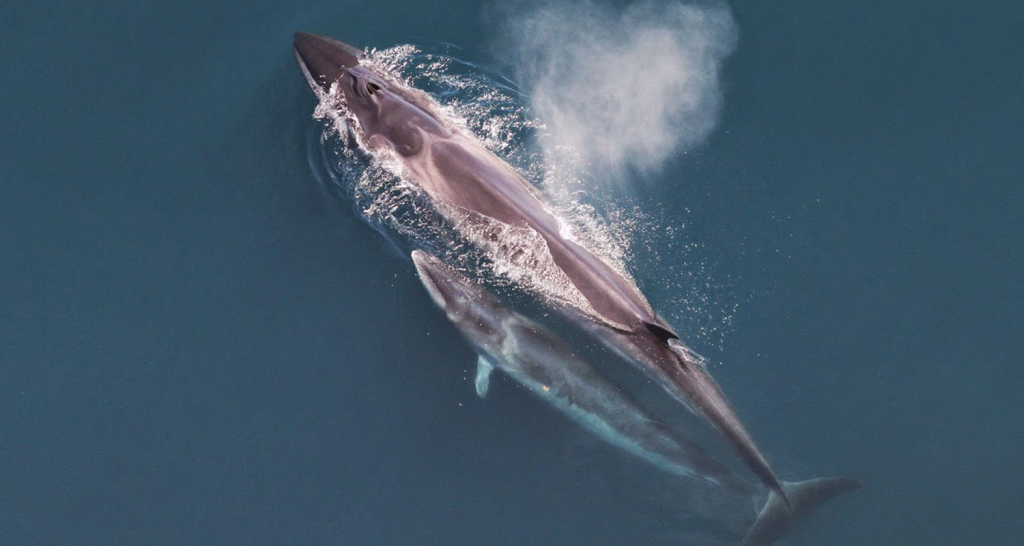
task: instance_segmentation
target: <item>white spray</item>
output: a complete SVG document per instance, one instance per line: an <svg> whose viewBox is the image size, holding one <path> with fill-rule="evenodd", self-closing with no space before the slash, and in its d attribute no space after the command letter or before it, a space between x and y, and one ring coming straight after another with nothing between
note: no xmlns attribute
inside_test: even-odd
<svg viewBox="0 0 1024 546"><path fill-rule="evenodd" d="M722 62L735 46L737 33L729 8L722 4L705 5L643 1L620 10L587 0L557 1L508 16L497 50L512 63L536 116L545 123L542 142L547 161L571 165L574 170L602 174L601 181L625 181L628 169L655 171L673 154L692 148L704 141L716 125L721 103L720 74Z"/></svg>

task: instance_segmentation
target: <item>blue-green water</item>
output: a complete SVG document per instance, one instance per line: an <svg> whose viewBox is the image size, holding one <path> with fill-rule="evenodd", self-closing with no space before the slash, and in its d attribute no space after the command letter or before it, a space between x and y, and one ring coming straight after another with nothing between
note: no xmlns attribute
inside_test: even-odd
<svg viewBox="0 0 1024 546"><path fill-rule="evenodd" d="M653 483L665 478L595 442L505 381L483 402L472 391L473 353L433 307L407 261L345 205L325 196L308 162L314 102L291 58L291 33L307 29L365 46L453 43L466 60L512 70L497 54L506 12L472 2L428 6L409 2L254 2L152 4L9 2L0 7L0 184L0 544L311 544L384 545L681 544L691 524ZM691 293L703 296L700 313L732 319L727 329L694 344L719 364L712 369L776 469L787 478L842 474L861 478L866 488L827 507L792 538L793 544L1018 544L1024 533L1024 319L1024 80L1022 74L1024 9L1014 2L730 3L739 38L722 71L723 102L717 126L702 144L671 156L659 171L637 172L630 203L684 229L685 259L701 264L710 287L670 286L674 250L639 255L632 267L658 307Z"/></svg>

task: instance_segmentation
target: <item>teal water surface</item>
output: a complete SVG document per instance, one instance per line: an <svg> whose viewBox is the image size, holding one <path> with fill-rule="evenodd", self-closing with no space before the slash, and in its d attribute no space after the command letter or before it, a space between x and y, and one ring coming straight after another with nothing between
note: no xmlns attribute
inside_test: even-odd
<svg viewBox="0 0 1024 546"><path fill-rule="evenodd" d="M486 2L218 2L9 2L0 7L0 184L0 544L555 545L685 544L693 523L673 509L667 479L595 442L505 381L483 402L472 391L473 354L422 291L411 264L346 206L324 196L308 160L314 102L291 57L291 35L296 30L324 33L365 47L449 43L468 61L511 71L496 42L506 11ZM1024 149L1023 8L1015 2L733 2L739 41L723 67L724 100L718 126L705 143L640 177L631 202L680 226L717 283L706 306L733 317L728 331L695 347L719 363L712 370L779 473L788 478L843 474L863 479L866 488L826 508L791 539L793 544L1016 545L1024 534L1024 309ZM661 270L674 256L663 250L658 260L631 264L656 305L675 299Z"/></svg>

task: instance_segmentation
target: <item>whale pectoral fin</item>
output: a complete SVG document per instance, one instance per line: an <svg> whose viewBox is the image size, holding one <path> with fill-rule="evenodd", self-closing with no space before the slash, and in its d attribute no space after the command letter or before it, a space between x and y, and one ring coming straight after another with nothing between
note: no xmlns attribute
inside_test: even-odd
<svg viewBox="0 0 1024 546"><path fill-rule="evenodd" d="M475 380L475 386L477 394L482 398L486 397L489 387L490 377L494 367L489 361L482 356L478 357L477 372Z"/></svg>

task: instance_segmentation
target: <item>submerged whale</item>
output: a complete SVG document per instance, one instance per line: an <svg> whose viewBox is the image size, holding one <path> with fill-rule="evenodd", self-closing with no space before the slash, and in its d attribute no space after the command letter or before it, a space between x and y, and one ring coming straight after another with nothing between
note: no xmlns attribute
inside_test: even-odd
<svg viewBox="0 0 1024 546"><path fill-rule="evenodd" d="M793 506L787 508L777 494L752 485L710 455L698 444L666 426L592 366L574 354L568 345L538 324L504 305L495 295L449 267L436 257L417 249L411 253L420 279L437 305L470 343L479 356L475 387L481 398L488 394L491 371L498 369L525 387L536 396L599 438L675 476L695 480L710 494L718 493L719 502L709 502L709 496L701 496L691 503L690 509L714 517L719 506L762 506L742 541L743 546L766 546L785 534L794 522L804 518L820 505L841 494L859 487L859 482L844 478L827 478L782 484Z"/></svg>
<svg viewBox="0 0 1024 546"><path fill-rule="evenodd" d="M634 283L582 244L564 235L562 224L528 182L510 166L471 137L444 123L424 93L388 79L368 66L361 51L337 40L306 33L294 34L294 55L311 89L319 98L339 97L356 122L358 140L372 151L393 152L413 180L442 212L464 224L498 224L531 230L542 240L550 259L580 297L572 306L559 309L581 320L592 333L658 381L667 391L713 425L731 445L748 468L787 505L789 500L785 489L714 379L709 374L699 358L687 349L670 326L656 314Z"/></svg>
<svg viewBox="0 0 1024 546"><path fill-rule="evenodd" d="M755 488L708 454L696 443L680 436L640 406L637 402L588 363L575 355L569 346L540 325L503 304L492 293L449 267L436 257L424 251L416 250L411 255L419 276L434 301L471 344L479 356L475 385L478 396L487 396L492 370L497 369L511 377L535 395L595 435L671 474L723 486L742 494L756 495Z"/></svg>

